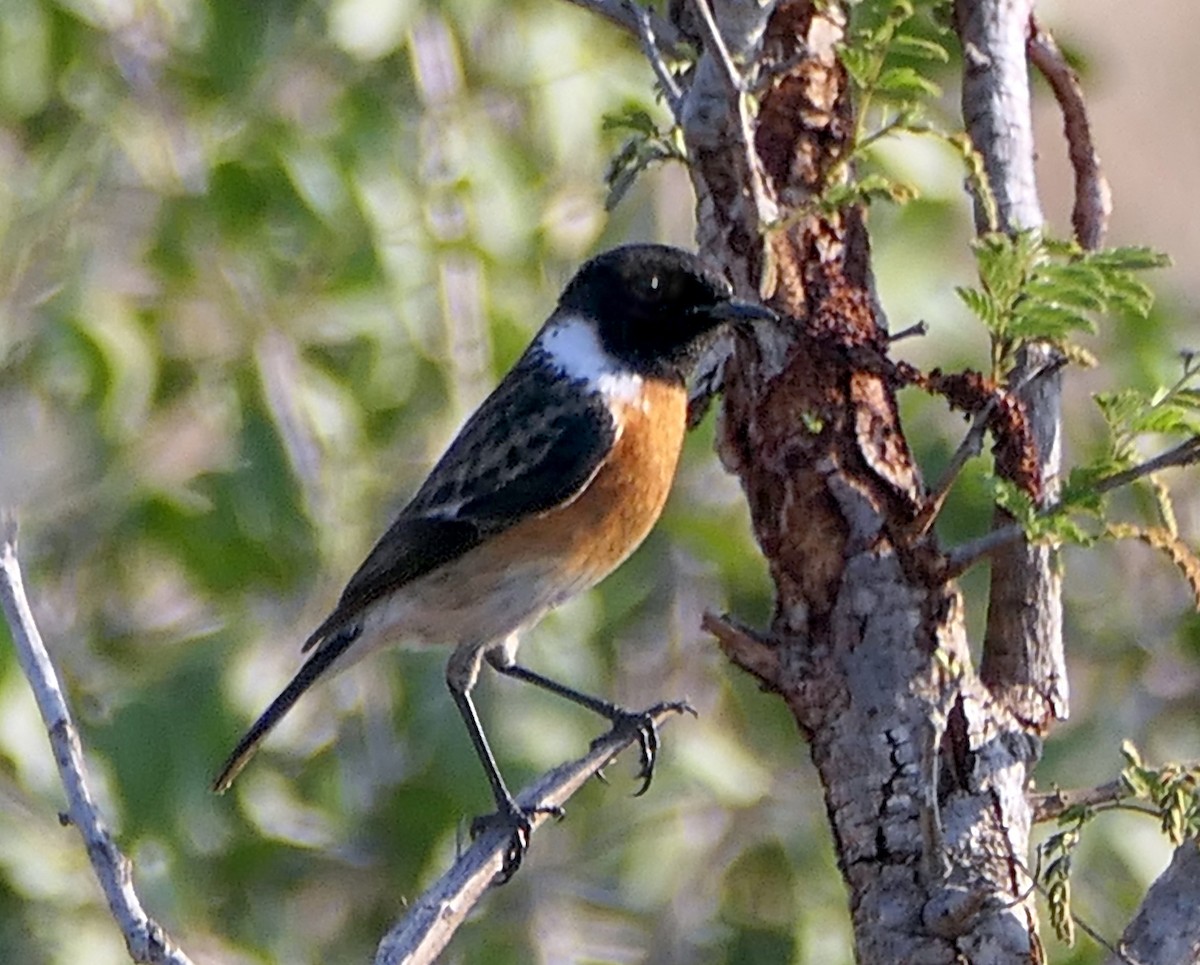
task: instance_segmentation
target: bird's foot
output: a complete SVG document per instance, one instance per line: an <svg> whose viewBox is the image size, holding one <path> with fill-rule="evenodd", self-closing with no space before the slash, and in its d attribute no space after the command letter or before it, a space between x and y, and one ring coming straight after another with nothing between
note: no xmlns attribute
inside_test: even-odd
<svg viewBox="0 0 1200 965"><path fill-rule="evenodd" d="M641 796L647 792L652 780L659 747L658 727L656 718L667 712L697 714L694 708L685 701L671 701L657 704L642 711L630 711L615 706L610 716L613 726L611 731L593 742L592 747L611 736L631 736L636 738L639 748L640 767L636 776L643 783L633 796Z"/></svg>
<svg viewBox="0 0 1200 965"><path fill-rule="evenodd" d="M540 814L561 818L565 813L563 808L555 805L524 809L512 799L499 804L497 811L477 817L471 822L470 831L472 839L492 830L508 831L510 836L505 849L501 869L495 881L496 886L507 883L520 867L530 842L533 828L533 818Z"/></svg>

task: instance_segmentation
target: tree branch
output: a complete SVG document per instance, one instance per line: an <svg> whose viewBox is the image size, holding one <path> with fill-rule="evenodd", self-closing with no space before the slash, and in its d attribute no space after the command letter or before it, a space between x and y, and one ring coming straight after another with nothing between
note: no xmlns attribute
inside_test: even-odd
<svg viewBox="0 0 1200 965"><path fill-rule="evenodd" d="M1096 495L1103 495L1164 469L1191 465L1200 462L1200 436L1196 436L1143 463L1099 480L1094 485ZM946 579L953 579L996 551L1020 541L1024 535L1024 530L1020 523L1013 523L994 530L976 539L963 544L948 553L944 575ZM1043 509L1038 516L1049 517L1063 508L1061 502L1056 501Z"/></svg>
<svg viewBox="0 0 1200 965"><path fill-rule="evenodd" d="M1093 141L1084 98L1077 74L1070 66L1051 34L1042 27L1035 17L1031 17L1028 51L1031 62L1047 80L1062 110L1069 157L1075 176L1075 197L1072 215L1072 224L1076 238L1084 249L1093 250L1099 247L1107 230L1112 205L1110 188L1101 168L1101 163Z"/></svg>
<svg viewBox="0 0 1200 965"><path fill-rule="evenodd" d="M706 49L718 65L722 77L731 90L740 93L745 91L746 85L733 62L727 46L716 22L707 0L694 0L693 4L698 15L699 25Z"/></svg>
<svg viewBox="0 0 1200 965"><path fill-rule="evenodd" d="M176 946L163 928L144 911L132 883L132 863L119 850L100 815L90 790L79 734L73 722L55 670L35 622L25 591L16 552L16 520L8 511L0 510L0 600L23 673L27 677L46 728L67 799L67 817L83 838L88 857L111 912L124 937L129 954L135 962L170 965L192 965L190 958Z"/></svg>
<svg viewBox="0 0 1200 965"><path fill-rule="evenodd" d="M975 198L975 211L978 232L1040 230L1044 220L1037 192L1027 45L1033 0L954 0L954 19L963 50L962 112L967 133L982 158L995 209ZM1017 541L1005 541L994 550L980 676L994 696L1031 729L1044 733L1052 720L1065 718L1068 711L1068 690L1062 634L1061 578L1053 547ZM1054 376L1031 383L1020 394L1038 452L1038 466L1048 497L1054 499L1061 465L1061 378ZM1040 366L1053 347L1035 341L1019 349L1014 376ZM997 509L992 527L1004 530L1012 518Z"/></svg>
<svg viewBox="0 0 1200 965"><path fill-rule="evenodd" d="M707 611L702 618L701 628L716 637L723 653L733 663L756 678L764 690L778 690L782 683L782 670L779 647L750 628L726 615L720 616Z"/></svg>
<svg viewBox="0 0 1200 965"><path fill-rule="evenodd" d="M953 486L968 462L981 454L987 430L1000 402L1001 397L995 394L975 415L967 432L954 453L942 475L926 500L923 508L913 526L914 532L923 533L936 521ZM1017 375L1005 390L1008 394L1015 394L1036 379L1059 371L1066 363L1066 358L1059 357L1047 359L1044 364Z"/></svg>
<svg viewBox="0 0 1200 965"><path fill-rule="evenodd" d="M653 12L631 0L627 0L626 5L635 18L637 35L644 55L655 74L673 118L677 124L682 124L684 97L674 76L664 61L655 30Z"/></svg>
<svg viewBox="0 0 1200 965"><path fill-rule="evenodd" d="M1141 965L1175 965L1179 963L1196 961L1196 951L1200 946L1200 915L1196 915L1197 897L1200 893L1200 852L1196 840L1192 839L1178 847L1169 866L1150 888L1138 913L1123 934L1118 953L1110 958L1108 965L1135 962Z"/></svg>
<svg viewBox="0 0 1200 965"><path fill-rule="evenodd" d="M492 829L481 834L436 883L416 900L406 915L385 935L377 950L375 965L425 965L434 961L501 871L509 841L509 831ZM538 809L531 819L533 831L544 824L554 809L559 808L592 777L597 776L612 759L638 738L635 733L609 733L596 740L586 755L552 770L520 792L515 799L526 812ZM654 713L655 724L660 724L679 710L665 706Z"/></svg>
<svg viewBox="0 0 1200 965"><path fill-rule="evenodd" d="M1132 794L1125 781L1117 779L1095 787L1068 790L1056 789L1050 792L1031 794L1029 798L1032 810L1032 818L1035 823L1042 823L1055 820L1071 808L1079 806L1095 807L1105 807L1119 804Z"/></svg>

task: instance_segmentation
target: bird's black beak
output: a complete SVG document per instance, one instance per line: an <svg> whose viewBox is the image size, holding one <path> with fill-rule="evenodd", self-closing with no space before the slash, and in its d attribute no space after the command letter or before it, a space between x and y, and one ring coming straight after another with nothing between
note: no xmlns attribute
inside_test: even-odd
<svg viewBox="0 0 1200 965"><path fill-rule="evenodd" d="M722 322L728 322L735 326L747 325L760 321L777 321L778 317L776 313L764 305L756 302L733 298L721 303L709 310L710 317Z"/></svg>

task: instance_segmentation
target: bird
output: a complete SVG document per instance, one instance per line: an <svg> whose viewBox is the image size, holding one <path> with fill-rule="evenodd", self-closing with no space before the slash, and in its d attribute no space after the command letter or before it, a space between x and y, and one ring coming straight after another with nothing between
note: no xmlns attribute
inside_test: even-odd
<svg viewBox="0 0 1200 965"><path fill-rule="evenodd" d="M445 674L448 688L487 778L497 810L472 822L472 835L494 825L511 832L499 880L507 880L521 863L531 832L531 813L518 806L500 773L471 696L485 662L500 674L526 681L583 706L636 735L641 747L642 794L649 785L658 744L653 713L680 704L663 704L640 714L558 683L516 662L518 638L553 608L601 581L642 543L663 510L675 474L685 433L688 377L699 356L725 329L775 318L770 310L757 302L736 298L728 282L693 253L662 244L630 244L607 250L583 264L562 291L556 306L520 358L465 423L423 483L351 577L333 610L302 644L308 657L290 682L238 742L211 786L224 793L272 728L311 686L389 643L407 641L451 646Z"/></svg>

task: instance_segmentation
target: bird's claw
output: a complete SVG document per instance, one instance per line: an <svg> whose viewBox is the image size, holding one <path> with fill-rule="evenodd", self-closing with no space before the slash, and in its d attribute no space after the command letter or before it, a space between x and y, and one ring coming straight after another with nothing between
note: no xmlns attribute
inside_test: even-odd
<svg viewBox="0 0 1200 965"><path fill-rule="evenodd" d="M650 787L660 744L656 718L667 712L696 714L695 709L685 701L672 701L657 704L643 711L621 711L612 718L613 726L611 731L597 740L593 745L613 735L634 736L638 742L640 765L636 776L643 783L633 796L638 797L644 795Z"/></svg>
<svg viewBox="0 0 1200 965"><path fill-rule="evenodd" d="M501 869L494 883L500 885L507 883L519 868L528 849L533 829L533 818L539 814L546 814L561 819L565 813L563 808L556 805L542 806L525 809L512 800L499 807L497 811L477 817L471 822L470 831L472 840L493 829L510 831L510 836L504 852Z"/></svg>

